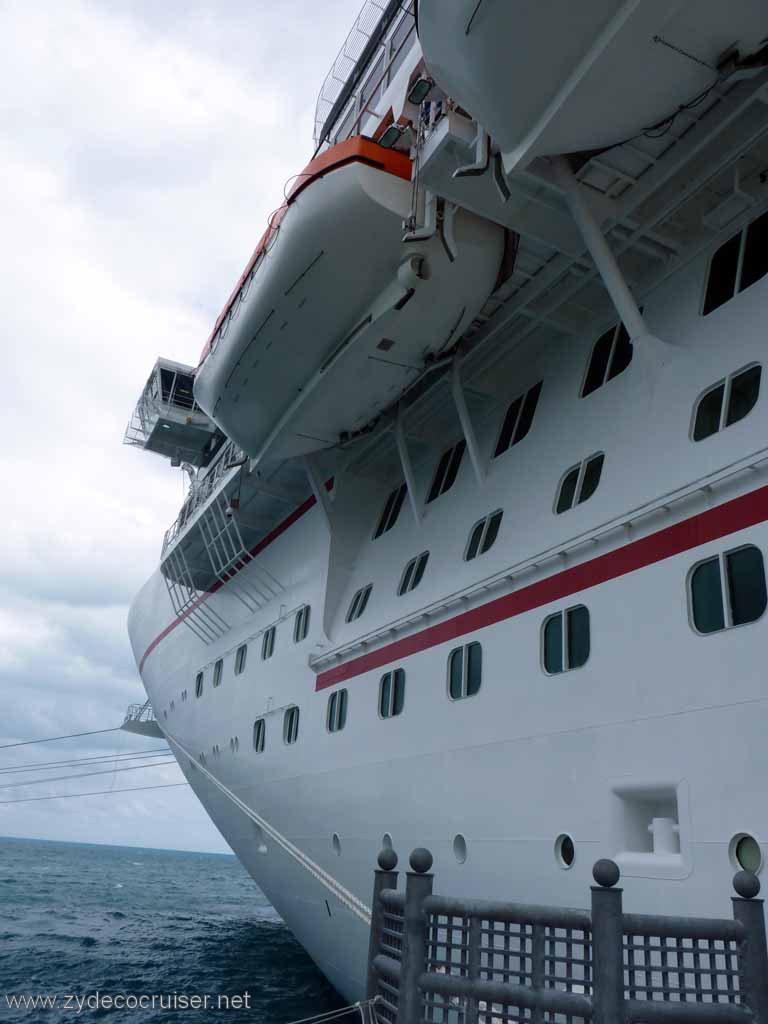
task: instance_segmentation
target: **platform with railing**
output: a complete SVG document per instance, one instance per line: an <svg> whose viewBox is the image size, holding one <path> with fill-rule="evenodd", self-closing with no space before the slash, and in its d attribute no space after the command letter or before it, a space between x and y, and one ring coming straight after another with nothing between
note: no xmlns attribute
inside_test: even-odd
<svg viewBox="0 0 768 1024"><path fill-rule="evenodd" d="M397 857L392 849L382 850L374 884L369 954L368 999L373 1000L378 1024L555 1024L651 1022L750 1024L768 1021L768 956L763 901L757 898L761 886L756 876L742 870L734 877L733 916L729 920L623 913L619 867L611 860L599 860L594 867L590 910L444 897L433 893L432 855L423 847L412 852L404 891L398 889Z"/></svg>

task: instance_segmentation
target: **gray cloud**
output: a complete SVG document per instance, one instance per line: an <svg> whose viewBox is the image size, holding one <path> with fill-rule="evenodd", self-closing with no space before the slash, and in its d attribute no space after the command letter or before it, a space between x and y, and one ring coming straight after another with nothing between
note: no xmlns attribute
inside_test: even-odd
<svg viewBox="0 0 768 1024"><path fill-rule="evenodd" d="M6 44L0 74L0 221L3 227L0 285L4 363L2 378L2 529L0 533L0 743L113 726L129 702L144 698L124 631L128 602L156 563L163 532L175 517L183 494L179 471L120 444L129 413L158 354L194 364L215 318L281 197L285 182L309 160L315 98L321 82L357 11L361 0L258 2L115 0L110 2L33 0L0 5L0 32ZM0 834L221 850L224 844L188 790L173 790L0 807ZM118 733L61 744L0 751L0 765L147 747L149 742ZM139 776L144 783L178 780L180 772L175 766L116 776L116 789ZM62 786L68 792L91 787L108 776Z"/></svg>

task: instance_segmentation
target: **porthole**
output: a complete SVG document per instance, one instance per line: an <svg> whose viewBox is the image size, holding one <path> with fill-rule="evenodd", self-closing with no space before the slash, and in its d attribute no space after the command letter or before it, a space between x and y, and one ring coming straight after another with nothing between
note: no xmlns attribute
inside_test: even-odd
<svg viewBox="0 0 768 1024"><path fill-rule="evenodd" d="M556 838L555 845L555 857L560 867L566 870L573 866L575 859L575 848L573 840L570 835L563 833Z"/></svg>
<svg viewBox="0 0 768 1024"><path fill-rule="evenodd" d="M460 864L466 863L467 855L467 843L465 838L462 834L458 834L454 837L453 844L453 850L456 861Z"/></svg>
<svg viewBox="0 0 768 1024"><path fill-rule="evenodd" d="M332 838L332 845L333 849L337 856L341 856L341 842L340 838L338 834L334 832Z"/></svg>
<svg viewBox="0 0 768 1024"><path fill-rule="evenodd" d="M753 874L757 874L761 871L763 864L763 856L761 847L755 837L747 833L741 833L735 834L729 845L729 856L734 869L747 871Z"/></svg>

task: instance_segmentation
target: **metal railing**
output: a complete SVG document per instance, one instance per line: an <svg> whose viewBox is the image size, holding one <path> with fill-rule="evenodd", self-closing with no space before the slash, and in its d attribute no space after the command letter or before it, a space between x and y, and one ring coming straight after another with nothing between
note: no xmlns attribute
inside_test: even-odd
<svg viewBox="0 0 768 1024"><path fill-rule="evenodd" d="M407 39L412 37L414 29L413 0L366 0L322 85L317 100L315 114L314 142L318 148L334 135L333 128L341 123L343 129L337 133L337 141L352 134L347 121L354 116L356 123L381 94L384 79L389 75L391 66L404 48L405 40L400 40L393 53L387 54L390 30L402 10L411 19ZM371 81L378 76L376 60L386 65L383 73L374 86Z"/></svg>
<svg viewBox="0 0 768 1024"><path fill-rule="evenodd" d="M150 701L148 700L143 704L131 704L127 709L124 722L156 722L156 718Z"/></svg>
<svg viewBox="0 0 768 1024"><path fill-rule="evenodd" d="M742 870L734 878L733 919L711 919L623 913L619 867L610 859L595 863L590 911L511 903L446 898L433 894L432 857L427 849L412 852L405 892L397 892L397 858L393 850L382 850L375 875L370 936L367 997L374 1000L379 1024L543 1024L547 1022L610 1024L645 1022L752 1024L768 1022L768 953L763 905L758 877Z"/></svg>
<svg viewBox="0 0 768 1024"><path fill-rule="evenodd" d="M192 484L176 519L164 535L161 553L161 558L165 556L167 550L192 519L201 506L217 491L225 476L233 469L242 464L246 454L231 440L223 445L215 460L204 476L196 478Z"/></svg>

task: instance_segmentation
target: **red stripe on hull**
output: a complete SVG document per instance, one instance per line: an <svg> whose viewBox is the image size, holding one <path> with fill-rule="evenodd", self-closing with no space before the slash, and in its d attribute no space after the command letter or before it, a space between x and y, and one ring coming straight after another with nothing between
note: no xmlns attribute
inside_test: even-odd
<svg viewBox="0 0 768 1024"><path fill-rule="evenodd" d="M768 485L607 553L489 602L318 674L315 689L321 690L447 642L643 568L768 519Z"/></svg>

